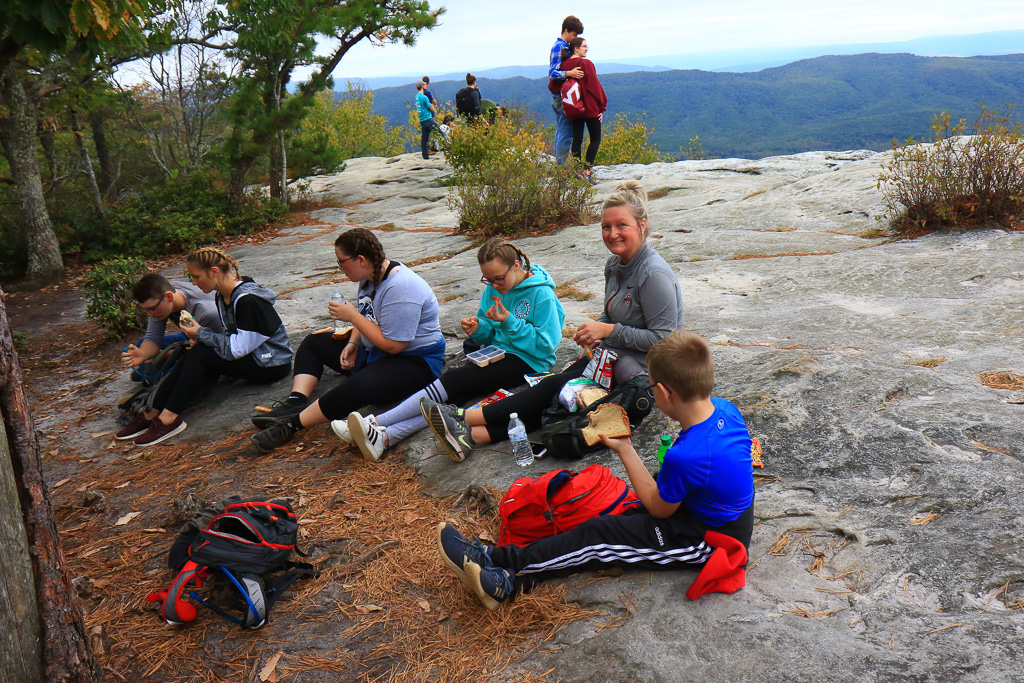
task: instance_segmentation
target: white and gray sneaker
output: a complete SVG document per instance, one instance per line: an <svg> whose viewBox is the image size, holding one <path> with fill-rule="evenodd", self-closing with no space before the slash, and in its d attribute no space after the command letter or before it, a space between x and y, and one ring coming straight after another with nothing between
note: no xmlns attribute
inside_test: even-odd
<svg viewBox="0 0 1024 683"><path fill-rule="evenodd" d="M359 412L351 412L347 419L347 425L351 440L359 449L367 461L376 462L380 460L385 449L385 429L379 426L374 416L364 417Z"/></svg>
<svg viewBox="0 0 1024 683"><path fill-rule="evenodd" d="M350 444L354 443L349 429L347 417L342 419L331 421L330 425L332 430L339 439L346 443ZM370 415L366 417L374 424L378 424L375 415Z"/></svg>

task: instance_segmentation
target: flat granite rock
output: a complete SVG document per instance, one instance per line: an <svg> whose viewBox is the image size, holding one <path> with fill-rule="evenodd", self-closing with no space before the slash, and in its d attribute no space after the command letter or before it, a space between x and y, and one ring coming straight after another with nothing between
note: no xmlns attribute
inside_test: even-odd
<svg viewBox="0 0 1024 683"><path fill-rule="evenodd" d="M935 234L911 241L894 241L884 234L884 205L875 180L889 155L850 151L809 153L754 161L735 159L597 168L597 201L626 178L640 179L657 198L650 201L651 242L678 273L684 297L686 328L710 340L716 364L716 394L735 402L764 446L765 469L758 471L756 523L746 588L731 596L712 594L691 603L684 594L695 572L634 573L594 581L590 573L567 580L571 598L606 615L568 627L520 662L525 671L552 671L552 681L767 680L919 680L1020 681L1024 650L1024 499L1021 495L1024 452L1024 405L1007 402L1016 394L982 385L979 374L991 370L1024 372L1024 323L1019 302L1024 285L1024 235L993 230ZM326 303L337 282L332 244L339 231L358 225L375 228L389 256L410 264L435 288L451 353L460 349L459 319L475 313L481 290L472 240L452 232L456 222L437 179L449 173L440 157L426 161L413 155L352 160L341 174L311 179L308 193L340 205L311 214L324 224L298 227L266 245L236 249L245 271L282 293L278 308L295 342L327 322ZM583 295L564 301L569 325L590 320L601 308L605 251L597 223L516 241L526 254ZM515 466L507 442L471 454L462 465L450 462L426 431L388 452L414 466L436 495L452 495L471 482L503 488L520 476L539 474L566 464L544 459L525 469ZM287 394L288 380L266 387L245 387L244 396L189 418L188 440L244 425L251 405ZM658 437L677 429L656 410L633 438L652 470ZM604 450L589 459L624 474L614 454ZM565 340L558 355L568 361L576 350Z"/></svg>

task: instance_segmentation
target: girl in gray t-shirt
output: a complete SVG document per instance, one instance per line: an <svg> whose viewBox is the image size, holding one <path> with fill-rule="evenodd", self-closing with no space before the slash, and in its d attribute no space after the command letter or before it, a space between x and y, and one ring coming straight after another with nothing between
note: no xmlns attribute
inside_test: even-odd
<svg viewBox="0 0 1024 683"><path fill-rule="evenodd" d="M272 412L253 415L252 422L262 430L252 437L259 450L268 452L290 441L299 429L346 417L368 403L376 405L398 401L426 386L439 376L443 361L445 345L438 318L438 302L428 284L408 267L387 258L375 235L365 228L354 228L342 234L335 242L336 257L343 274L359 283L356 303L330 301L329 312L333 319L351 323L354 328L349 338L335 341L330 334L311 334L306 337L295 356L292 393ZM308 400L319 381L326 366L348 377L312 404Z"/></svg>

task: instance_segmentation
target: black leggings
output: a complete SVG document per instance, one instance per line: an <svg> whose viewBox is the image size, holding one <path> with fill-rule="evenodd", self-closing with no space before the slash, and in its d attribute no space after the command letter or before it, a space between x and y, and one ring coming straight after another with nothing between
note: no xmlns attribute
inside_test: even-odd
<svg viewBox="0 0 1024 683"><path fill-rule="evenodd" d="M601 120L597 117L589 118L571 120L573 134L571 146L571 154L577 159L581 158L582 145L584 132L584 123L589 133L589 141L586 156L586 163L588 167L593 165L600 146L602 136L601 131Z"/></svg>
<svg viewBox="0 0 1024 683"><path fill-rule="evenodd" d="M166 409L179 415L191 404L205 396L213 387L222 374L256 383L271 383L289 375L289 364L268 367L258 366L251 353L237 360L227 360L218 355L213 348L204 344L197 344L185 352L184 357L157 387L153 402L154 408L158 410Z"/></svg>
<svg viewBox="0 0 1024 683"><path fill-rule="evenodd" d="M450 369L442 374L440 381L448 396L447 403L462 405L486 392L493 392L499 388L520 386L524 381L523 376L535 372L524 360L506 351L505 357L500 361L479 367L469 362L461 366Z"/></svg>
<svg viewBox="0 0 1024 683"><path fill-rule="evenodd" d="M295 355L293 375L305 374L314 376L319 380L322 376L325 366L339 373L348 374L347 370L343 371L341 364L341 354L350 339L334 340L332 335L327 333L321 334L310 334L305 337Z"/></svg>
<svg viewBox="0 0 1024 683"><path fill-rule="evenodd" d="M546 378L534 386L526 389L506 398L483 407L482 412L491 442L495 443L507 438L507 426L511 413L516 412L529 432L539 427L541 414L549 406L562 388L569 380L580 377L589 361L588 357L584 356L573 363L564 371Z"/></svg>
<svg viewBox="0 0 1024 683"><path fill-rule="evenodd" d="M340 384L319 398L319 409L328 420L344 419L351 413L366 405L379 405L396 402L425 387L436 378L425 359L418 355L386 355L371 362L354 371Z"/></svg>

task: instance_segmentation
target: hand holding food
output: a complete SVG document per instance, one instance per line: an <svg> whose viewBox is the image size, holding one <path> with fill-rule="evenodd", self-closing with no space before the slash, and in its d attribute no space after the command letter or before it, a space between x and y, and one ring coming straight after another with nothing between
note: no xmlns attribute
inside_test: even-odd
<svg viewBox="0 0 1024 683"><path fill-rule="evenodd" d="M494 304L490 307L486 313L486 317L500 323L505 321L509 317L510 313L503 305L500 297L492 297Z"/></svg>
<svg viewBox="0 0 1024 683"><path fill-rule="evenodd" d="M614 329L614 324L592 321L581 324L573 337L574 342L585 347L591 347L599 341L609 336Z"/></svg>
<svg viewBox="0 0 1024 683"><path fill-rule="evenodd" d="M589 425L581 430L588 447L594 445L601 441L601 434L611 439L631 436L631 430L627 414L621 406L609 402L600 406L588 415Z"/></svg>
<svg viewBox="0 0 1024 683"><path fill-rule="evenodd" d="M472 317L468 317L461 320L461 325L462 329L467 336L472 336L479 327L479 320L474 316Z"/></svg>

